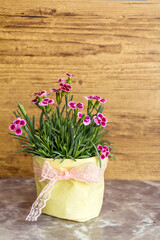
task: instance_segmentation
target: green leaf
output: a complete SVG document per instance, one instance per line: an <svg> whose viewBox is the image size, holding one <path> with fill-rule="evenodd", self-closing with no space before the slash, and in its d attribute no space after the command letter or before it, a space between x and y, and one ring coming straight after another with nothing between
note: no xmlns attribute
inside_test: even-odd
<svg viewBox="0 0 160 240"><path fill-rule="evenodd" d="M65 107L65 105L64 105L61 111L61 116L63 114Z"/></svg>
<svg viewBox="0 0 160 240"><path fill-rule="evenodd" d="M105 144L106 146L116 151L117 150L113 147L109 145Z"/></svg>
<svg viewBox="0 0 160 240"><path fill-rule="evenodd" d="M35 128L35 118L33 114L32 121L32 125L34 131Z"/></svg>
<svg viewBox="0 0 160 240"><path fill-rule="evenodd" d="M14 139L18 139L18 140L30 143L28 140L22 138L14 137L12 138Z"/></svg>
<svg viewBox="0 0 160 240"><path fill-rule="evenodd" d="M101 168L101 161L99 153L96 146L95 145L92 141L91 142L93 145L96 151L99 161L99 164Z"/></svg>
<svg viewBox="0 0 160 240"><path fill-rule="evenodd" d="M40 129L42 129L43 125L43 121L44 109L41 113L40 118L39 125L40 123Z"/></svg>
<svg viewBox="0 0 160 240"><path fill-rule="evenodd" d="M110 153L109 154L114 160L118 160Z"/></svg>
<svg viewBox="0 0 160 240"><path fill-rule="evenodd" d="M28 147L24 148L16 152L17 153L26 152L24 151L28 150Z"/></svg>
<svg viewBox="0 0 160 240"><path fill-rule="evenodd" d="M61 163L66 159L64 158L62 158L60 162Z"/></svg>
<svg viewBox="0 0 160 240"><path fill-rule="evenodd" d="M76 162L76 159L74 157L70 156L71 159Z"/></svg>

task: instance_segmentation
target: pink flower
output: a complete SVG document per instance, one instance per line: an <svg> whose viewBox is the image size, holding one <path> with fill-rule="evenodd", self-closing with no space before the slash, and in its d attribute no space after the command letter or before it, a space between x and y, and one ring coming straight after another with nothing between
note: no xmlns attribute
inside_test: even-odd
<svg viewBox="0 0 160 240"><path fill-rule="evenodd" d="M20 122L20 126L22 126L26 125L26 121L22 119Z"/></svg>
<svg viewBox="0 0 160 240"><path fill-rule="evenodd" d="M68 76L69 77L73 77L77 75L68 74L70 73L66 73L64 74Z"/></svg>
<svg viewBox="0 0 160 240"><path fill-rule="evenodd" d="M22 134L22 130L19 128L18 127L15 131L16 136L17 135L21 135Z"/></svg>
<svg viewBox="0 0 160 240"><path fill-rule="evenodd" d="M64 78L60 78L59 80L58 78L58 83L62 83L63 82L67 83L67 82Z"/></svg>
<svg viewBox="0 0 160 240"><path fill-rule="evenodd" d="M109 153L110 152L106 152L106 157L108 157Z"/></svg>
<svg viewBox="0 0 160 240"><path fill-rule="evenodd" d="M100 125L101 121L97 116L94 116L94 122L98 125Z"/></svg>
<svg viewBox="0 0 160 240"><path fill-rule="evenodd" d="M106 150L102 148L101 152L104 153L106 152Z"/></svg>
<svg viewBox="0 0 160 240"><path fill-rule="evenodd" d="M77 109L83 109L84 108L83 103L79 103L77 104L74 102L70 101L68 104L69 107L73 109L79 108Z"/></svg>
<svg viewBox="0 0 160 240"><path fill-rule="evenodd" d="M94 118L94 122L98 125L100 125L101 124L104 128L107 124L107 118L105 117L104 116L102 113L98 113L98 118L96 115Z"/></svg>
<svg viewBox="0 0 160 240"><path fill-rule="evenodd" d="M38 104L41 106L45 106L49 104L53 104L54 102L54 100L53 99L45 98L42 100L43 101Z"/></svg>
<svg viewBox="0 0 160 240"><path fill-rule="evenodd" d="M104 158L108 157L109 153L109 149L106 145L102 146L103 145L99 145L98 144L97 149L102 152L100 153L101 155L100 156L101 160L106 159Z"/></svg>
<svg viewBox="0 0 160 240"><path fill-rule="evenodd" d="M59 89L50 89L51 92L57 92L61 91L60 87Z"/></svg>
<svg viewBox="0 0 160 240"><path fill-rule="evenodd" d="M101 104L102 103L104 103L108 100L104 99L100 99Z"/></svg>
<svg viewBox="0 0 160 240"><path fill-rule="evenodd" d="M33 103L36 103L38 101L38 97L37 97L31 101L31 105Z"/></svg>
<svg viewBox="0 0 160 240"><path fill-rule="evenodd" d="M108 124L106 122L101 122L102 127L104 127Z"/></svg>
<svg viewBox="0 0 160 240"><path fill-rule="evenodd" d="M98 117L102 119L103 115L104 114L98 113Z"/></svg>
<svg viewBox="0 0 160 240"><path fill-rule="evenodd" d="M34 93L34 97L35 96L37 97L31 101L31 105L33 103L37 103L38 99L38 97L42 97L42 96L46 97L46 96L51 94L49 93L48 93L44 90L38 93Z"/></svg>
<svg viewBox="0 0 160 240"><path fill-rule="evenodd" d="M109 152L109 149L105 144L102 148L103 151L105 152Z"/></svg>
<svg viewBox="0 0 160 240"><path fill-rule="evenodd" d="M88 100L94 99L98 100L98 97L100 100L100 97L94 95L92 96L84 97Z"/></svg>
<svg viewBox="0 0 160 240"><path fill-rule="evenodd" d="M38 93L34 93L34 97L35 96L39 97L49 95L49 93L48 93L44 90Z"/></svg>
<svg viewBox="0 0 160 240"><path fill-rule="evenodd" d="M101 98L98 96L94 95L93 98L94 99L99 101Z"/></svg>
<svg viewBox="0 0 160 240"><path fill-rule="evenodd" d="M93 98L93 96L90 96L86 97L88 96L84 97L88 100L94 99Z"/></svg>
<svg viewBox="0 0 160 240"><path fill-rule="evenodd" d="M85 108L84 107L82 103L78 103L76 106L77 108L81 109Z"/></svg>
<svg viewBox="0 0 160 240"><path fill-rule="evenodd" d="M52 100L51 98L48 102L49 104L53 104L54 102L53 98Z"/></svg>
<svg viewBox="0 0 160 240"><path fill-rule="evenodd" d="M77 108L76 107L76 103L71 101L68 103L68 106L73 109Z"/></svg>
<svg viewBox="0 0 160 240"><path fill-rule="evenodd" d="M105 159L106 158L105 154L101 154L100 156L101 160Z"/></svg>
<svg viewBox="0 0 160 240"><path fill-rule="evenodd" d="M77 118L82 118L83 114L84 113L78 112L77 116L79 117Z"/></svg>
<svg viewBox="0 0 160 240"><path fill-rule="evenodd" d="M48 103L43 101L41 102L39 102L39 106L44 106L48 105Z"/></svg>
<svg viewBox="0 0 160 240"><path fill-rule="evenodd" d="M107 118L103 116L102 118L102 122L107 122Z"/></svg>
<svg viewBox="0 0 160 240"><path fill-rule="evenodd" d="M103 148L102 145L98 145L97 148L100 152Z"/></svg>
<svg viewBox="0 0 160 240"><path fill-rule="evenodd" d="M72 88L70 84L66 84L60 83L59 85L61 90L68 92L70 92L70 91Z"/></svg>
<svg viewBox="0 0 160 240"><path fill-rule="evenodd" d="M22 133L22 131L20 127L24 126L25 124L26 126L26 121L24 119L18 118L15 120L14 121L9 127L9 128L11 131L15 131L16 136L17 135L21 135Z"/></svg>
<svg viewBox="0 0 160 240"><path fill-rule="evenodd" d="M45 102L47 102L51 99L47 98L44 98L43 101Z"/></svg>
<svg viewBox="0 0 160 240"><path fill-rule="evenodd" d="M83 120L83 122L85 126L89 125L91 121L89 116L85 116L87 117Z"/></svg>
<svg viewBox="0 0 160 240"><path fill-rule="evenodd" d="M19 125L21 120L20 118L16 118L18 119L14 120L13 124Z"/></svg>
<svg viewBox="0 0 160 240"><path fill-rule="evenodd" d="M104 103L108 100L103 99L99 96L93 95L94 96L90 96L84 97L88 100L94 99L97 100L102 103Z"/></svg>
<svg viewBox="0 0 160 240"><path fill-rule="evenodd" d="M11 124L9 127L10 130L13 131L16 129L16 125L15 124Z"/></svg>

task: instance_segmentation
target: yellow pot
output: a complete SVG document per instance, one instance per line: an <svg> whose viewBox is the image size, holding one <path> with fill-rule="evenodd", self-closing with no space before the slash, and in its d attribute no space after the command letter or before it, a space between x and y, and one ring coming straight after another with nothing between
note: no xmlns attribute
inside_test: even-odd
<svg viewBox="0 0 160 240"><path fill-rule="evenodd" d="M67 180L61 180L56 182L52 191L50 199L47 202L45 207L43 208L42 213L56 217L70 220L82 222L87 221L98 216L100 212L102 206L104 193L104 176L100 181L96 183L88 184L73 179ZM44 161L48 160L52 168L58 169L63 171L65 170L69 170L74 167L80 165L84 163L93 162L98 166L99 165L98 161L98 157L93 157L85 159L77 159L76 162L70 159L66 159L60 164L61 159L56 159L56 160L48 158L43 158L39 156L33 156L33 161L39 165L39 166L43 166ZM39 182L35 176L35 180L37 189L37 197L41 191L47 183L45 181ZM109 160L106 157L105 161Z"/></svg>

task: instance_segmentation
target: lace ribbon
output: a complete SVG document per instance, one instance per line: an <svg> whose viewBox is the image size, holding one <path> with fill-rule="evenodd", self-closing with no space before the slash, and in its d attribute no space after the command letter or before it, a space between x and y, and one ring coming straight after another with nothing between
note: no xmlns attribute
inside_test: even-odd
<svg viewBox="0 0 160 240"><path fill-rule="evenodd" d="M37 219L40 215L42 211L42 209L46 206L46 202L50 199L51 193L54 187L54 185L57 181L62 180L66 180L73 179L90 184L94 183L99 182L102 177L104 176L104 172L107 166L107 161L103 161L102 164L102 168L98 167L95 163L91 162L85 163L81 165L75 167L69 170L62 171L62 170L55 169L51 167L49 162L45 161L42 167L35 163L33 163L33 167L35 175L39 182L45 181L49 183L44 187L35 201L32 206L30 212L27 217L26 220L31 221L37 221Z"/></svg>

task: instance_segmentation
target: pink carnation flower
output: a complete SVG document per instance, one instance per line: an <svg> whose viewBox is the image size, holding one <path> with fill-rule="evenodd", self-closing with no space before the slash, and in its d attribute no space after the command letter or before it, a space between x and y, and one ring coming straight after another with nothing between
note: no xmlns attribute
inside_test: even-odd
<svg viewBox="0 0 160 240"><path fill-rule="evenodd" d="M68 81L63 78L59 78L58 81L58 83L64 83L62 82L68 83L66 82Z"/></svg>
<svg viewBox="0 0 160 240"><path fill-rule="evenodd" d="M85 119L84 118L83 122L85 126L89 125L91 121L89 116L87 115Z"/></svg>
<svg viewBox="0 0 160 240"><path fill-rule="evenodd" d="M44 90L38 93L34 93L34 96L40 97L49 95L49 93L48 93Z"/></svg>
<svg viewBox="0 0 160 240"><path fill-rule="evenodd" d="M83 124L86 126L90 124L91 122L90 117L87 115L83 121ZM84 113L78 112L77 116L80 118L82 118L83 114Z"/></svg>
<svg viewBox="0 0 160 240"><path fill-rule="evenodd" d="M22 126L26 125L26 121L22 119L21 118L20 125L21 126Z"/></svg>
<svg viewBox="0 0 160 240"><path fill-rule="evenodd" d="M15 120L14 121L9 127L9 128L11 131L15 131L16 136L17 135L21 135L22 133L21 127L25 125L26 125L26 121L24 119L18 118Z"/></svg>
<svg viewBox="0 0 160 240"><path fill-rule="evenodd" d="M53 99L45 98L42 100L43 101L38 104L41 106L45 106L49 104L53 104L54 102L54 100Z"/></svg>
<svg viewBox="0 0 160 240"><path fill-rule="evenodd" d="M22 119L18 118L12 122L14 123L12 124L19 125L21 120Z"/></svg>
<svg viewBox="0 0 160 240"><path fill-rule="evenodd" d="M89 100L93 99L93 96L87 96L85 97L88 101Z"/></svg>
<svg viewBox="0 0 160 240"><path fill-rule="evenodd" d="M51 92L57 92L61 91L60 87L59 89L50 89Z"/></svg>
<svg viewBox="0 0 160 240"><path fill-rule="evenodd" d="M59 83L60 89L67 92L71 92L70 91L72 88L70 84L67 84Z"/></svg>
<svg viewBox="0 0 160 240"><path fill-rule="evenodd" d="M98 145L97 148L100 152L103 148L102 145Z"/></svg>
<svg viewBox="0 0 160 240"><path fill-rule="evenodd" d="M100 125L101 121L97 116L94 116L94 122L98 125Z"/></svg>
<svg viewBox="0 0 160 240"><path fill-rule="evenodd" d="M100 152L101 155L100 156L101 160L106 159L104 158L108 157L109 153L109 149L106 145L102 146L103 145L98 145L97 148L101 153Z"/></svg>
<svg viewBox="0 0 160 240"><path fill-rule="evenodd" d="M10 132L11 131L14 131L16 129L16 125L15 124L11 124L9 127Z"/></svg>
<svg viewBox="0 0 160 240"><path fill-rule="evenodd" d="M79 103L77 104L74 102L70 101L68 104L69 107L73 109L79 108L77 109L83 109L84 108L83 103Z"/></svg>
<svg viewBox="0 0 160 240"><path fill-rule="evenodd" d="M98 96L94 95L93 98L94 99L100 101L101 98Z"/></svg>
<svg viewBox="0 0 160 240"><path fill-rule="evenodd" d="M22 134L22 130L19 128L18 127L15 131L16 136L17 135L21 135Z"/></svg>
<svg viewBox="0 0 160 240"><path fill-rule="evenodd" d="M102 151L105 152L109 152L109 149L106 145L102 147Z"/></svg>
<svg viewBox="0 0 160 240"><path fill-rule="evenodd" d="M104 103L108 100L105 99L101 99L99 101L102 103Z"/></svg>
<svg viewBox="0 0 160 240"><path fill-rule="evenodd" d="M84 108L83 103L78 103L76 106L77 108L82 109Z"/></svg>
<svg viewBox="0 0 160 240"><path fill-rule="evenodd" d="M68 106L73 109L77 108L76 107L76 103L71 101L68 103Z"/></svg>
<svg viewBox="0 0 160 240"><path fill-rule="evenodd" d="M108 153L107 151L105 156L108 157L109 154L109 150Z"/></svg>
<svg viewBox="0 0 160 240"><path fill-rule="evenodd" d="M77 118L82 118L83 114L84 113L78 112L77 116L79 117Z"/></svg>
<svg viewBox="0 0 160 240"><path fill-rule="evenodd" d="M98 117L96 116L94 116L94 122L98 125L100 125L101 124L104 128L107 124L107 119L102 113L98 113Z"/></svg>
<svg viewBox="0 0 160 240"><path fill-rule="evenodd" d="M92 96L86 96L85 98L88 100L92 100L93 99L97 100L102 103L104 103L108 100L102 98L99 96L94 95Z"/></svg>
<svg viewBox="0 0 160 240"><path fill-rule="evenodd" d="M48 95L50 95L50 93L48 93L44 90L38 93L34 93L34 97L35 96L37 97L31 101L31 105L33 102L34 104L38 101L38 97L43 97L41 96L46 97Z"/></svg>
<svg viewBox="0 0 160 240"><path fill-rule="evenodd" d="M101 154L100 156L101 160L105 159L106 158L105 154Z"/></svg>
<svg viewBox="0 0 160 240"><path fill-rule="evenodd" d="M35 104L38 100L38 97L37 97L30 102Z"/></svg>
<svg viewBox="0 0 160 240"><path fill-rule="evenodd" d="M66 73L64 74L68 76L69 77L73 77L77 75L68 74L70 73Z"/></svg>

